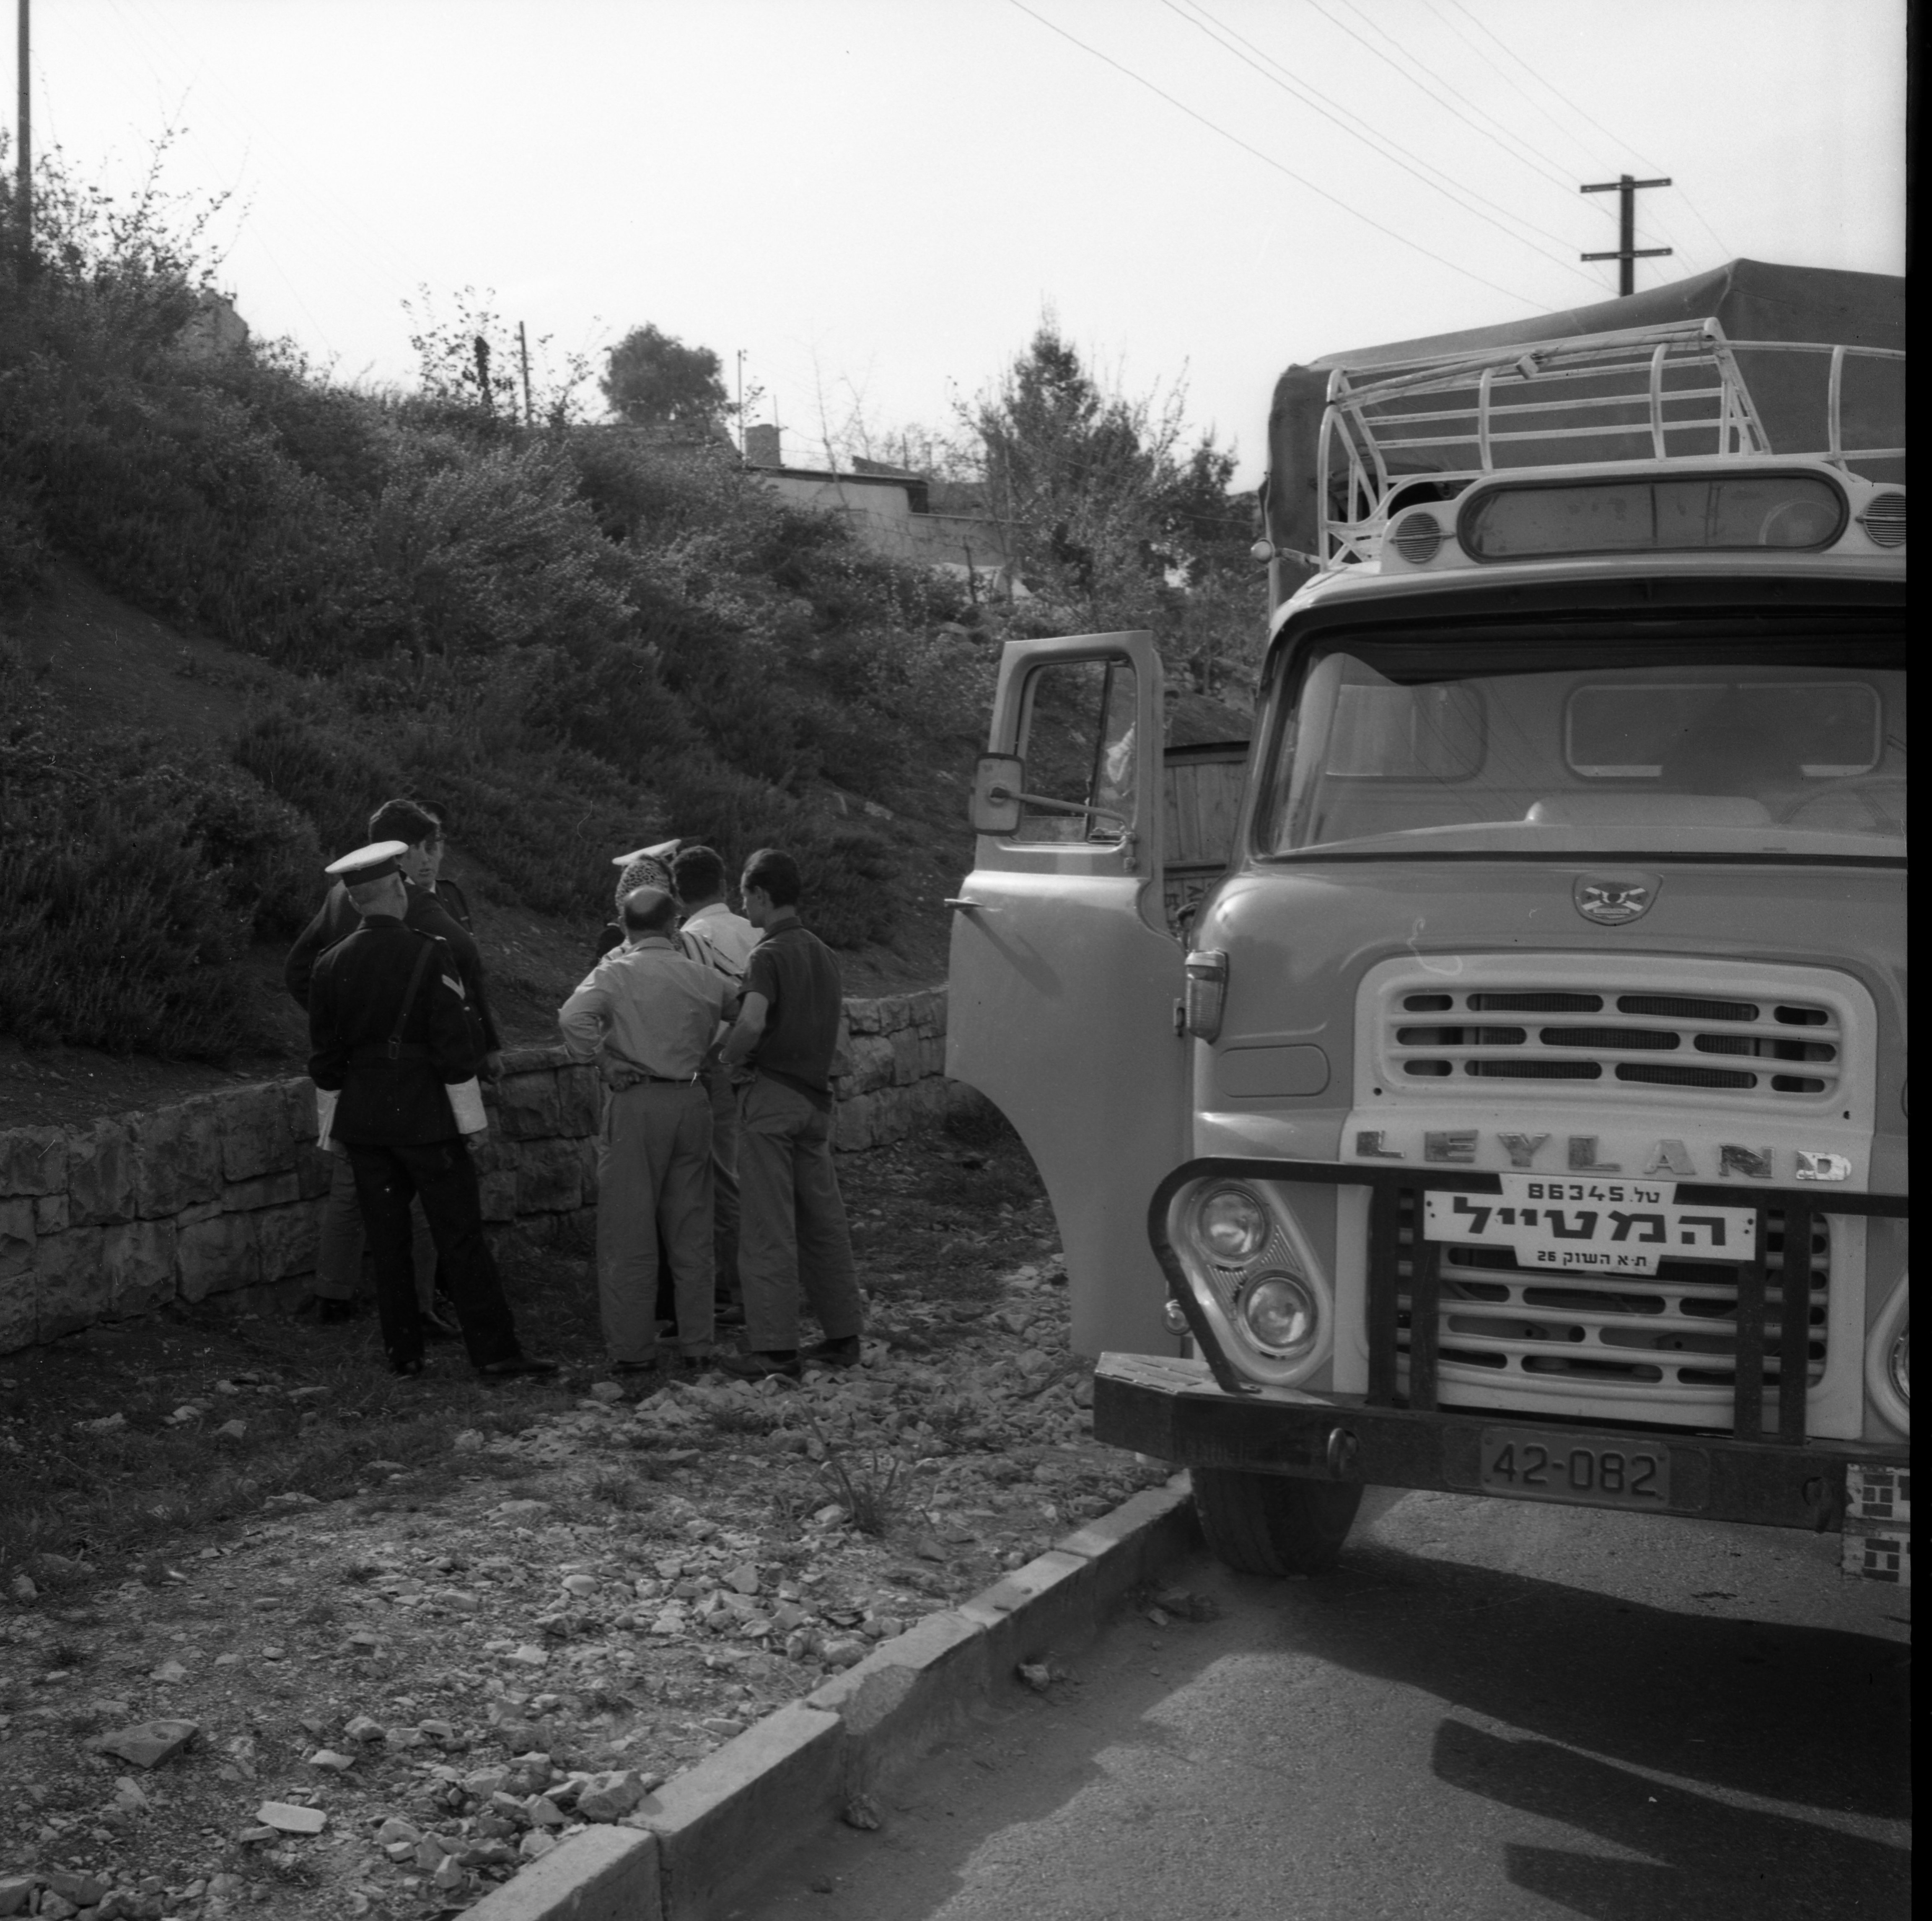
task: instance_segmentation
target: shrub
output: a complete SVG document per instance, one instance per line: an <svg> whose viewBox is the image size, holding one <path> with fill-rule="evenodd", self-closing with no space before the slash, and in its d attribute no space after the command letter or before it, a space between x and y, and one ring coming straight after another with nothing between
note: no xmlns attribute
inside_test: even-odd
<svg viewBox="0 0 1932 1921"><path fill-rule="evenodd" d="M181 328L203 290L192 221L178 239L146 200L125 213L59 178L57 163L36 203L46 210L41 273L27 285L0 281L0 600L29 591L49 550L68 552L129 599L311 676L304 690L249 719L225 762L130 736L65 737L10 679L0 803L6 827L8 952L0 1023L33 1036L218 1055L246 1029L241 949L292 932L314 902L321 860L362 839L370 809L393 794L428 793L454 809L456 836L510 895L541 912L602 920L616 851L671 833L707 840L734 866L759 845L785 845L800 859L812 925L848 948L894 937L908 884L898 829L848 816L824 785L919 811L919 770L965 749L991 685L985 650L921 636L964 610L952 584L866 554L836 519L790 508L722 449L670 450L621 428L526 428L443 395L397 398L334 386L281 344L202 359L183 347Z"/></svg>
<svg viewBox="0 0 1932 1921"><path fill-rule="evenodd" d="M238 770L136 733L69 734L15 656L0 655L0 1028L31 1043L60 1040L114 1051L220 1058L252 1039L256 989L242 962L251 938L289 933L306 918L320 858L308 823Z"/></svg>

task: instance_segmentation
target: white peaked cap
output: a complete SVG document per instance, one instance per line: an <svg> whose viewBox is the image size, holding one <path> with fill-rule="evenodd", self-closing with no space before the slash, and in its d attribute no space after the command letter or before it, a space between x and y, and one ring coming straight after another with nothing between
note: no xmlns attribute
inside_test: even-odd
<svg viewBox="0 0 1932 1921"><path fill-rule="evenodd" d="M358 849L329 864L324 870L328 875L352 884L377 880L400 872L398 858L409 851L409 842L394 839L374 842Z"/></svg>
<svg viewBox="0 0 1932 1921"><path fill-rule="evenodd" d="M677 852L682 844L680 839L674 839L658 844L639 848L613 857L611 864L622 868L640 860L651 859L668 863Z"/></svg>

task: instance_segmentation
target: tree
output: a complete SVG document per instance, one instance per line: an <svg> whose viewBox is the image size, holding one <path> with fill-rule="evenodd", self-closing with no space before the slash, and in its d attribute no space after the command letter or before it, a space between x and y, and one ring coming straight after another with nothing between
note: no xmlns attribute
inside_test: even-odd
<svg viewBox="0 0 1932 1921"><path fill-rule="evenodd" d="M1246 551L1253 536L1252 498L1230 492L1235 460L1209 432L1186 446L1184 382L1138 397L1102 386L1048 316L1000 380L963 413L964 423L977 443L988 507L1004 529L1010 560L1057 625L1154 630L1173 668L1184 666L1200 692L1211 692L1232 662L1252 656L1265 610Z"/></svg>
<svg viewBox="0 0 1932 1921"><path fill-rule="evenodd" d="M600 383L610 410L629 424L698 436L712 434L731 410L720 375L722 363L715 352L702 347L689 347L650 324L633 329L608 353L608 371Z"/></svg>
<svg viewBox="0 0 1932 1921"><path fill-rule="evenodd" d="M563 428L581 417L578 392L590 376L590 357L580 350L562 353L561 371L553 368L553 335L520 338L517 327L495 311L495 290L466 286L447 299L455 311L449 319L439 317L437 299L424 284L416 300L400 303L414 329L409 339L418 358L420 393L434 401L478 412L500 422ZM526 389L523 374L526 359L530 371Z"/></svg>

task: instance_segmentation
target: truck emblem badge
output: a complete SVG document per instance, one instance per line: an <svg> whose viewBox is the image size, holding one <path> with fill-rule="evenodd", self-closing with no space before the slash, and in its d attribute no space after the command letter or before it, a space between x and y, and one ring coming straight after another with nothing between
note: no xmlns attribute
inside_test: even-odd
<svg viewBox="0 0 1932 1921"><path fill-rule="evenodd" d="M1654 902L1659 884L1652 877L1633 875L1612 877L1582 875L1577 878L1572 896L1577 912L1594 924L1620 926L1643 916Z"/></svg>

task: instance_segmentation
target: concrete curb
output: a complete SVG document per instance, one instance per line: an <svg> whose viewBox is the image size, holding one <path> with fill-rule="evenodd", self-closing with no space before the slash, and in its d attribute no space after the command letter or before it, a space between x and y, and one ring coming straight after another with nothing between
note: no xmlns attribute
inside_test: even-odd
<svg viewBox="0 0 1932 1921"><path fill-rule="evenodd" d="M1124 1597L1198 1545L1199 1535L1185 1475L1176 1475L1164 1488L1144 1492L1064 1537L1053 1549L955 1608L932 1613L803 1699L777 1710L651 1796L622 1827L582 1831L467 1911L467 1921L717 1921L736 1895L819 1824L837 1817L856 1795L874 1793L906 1772L980 1705L1015 1684L1018 1664L1075 1650L1091 1640Z"/></svg>

